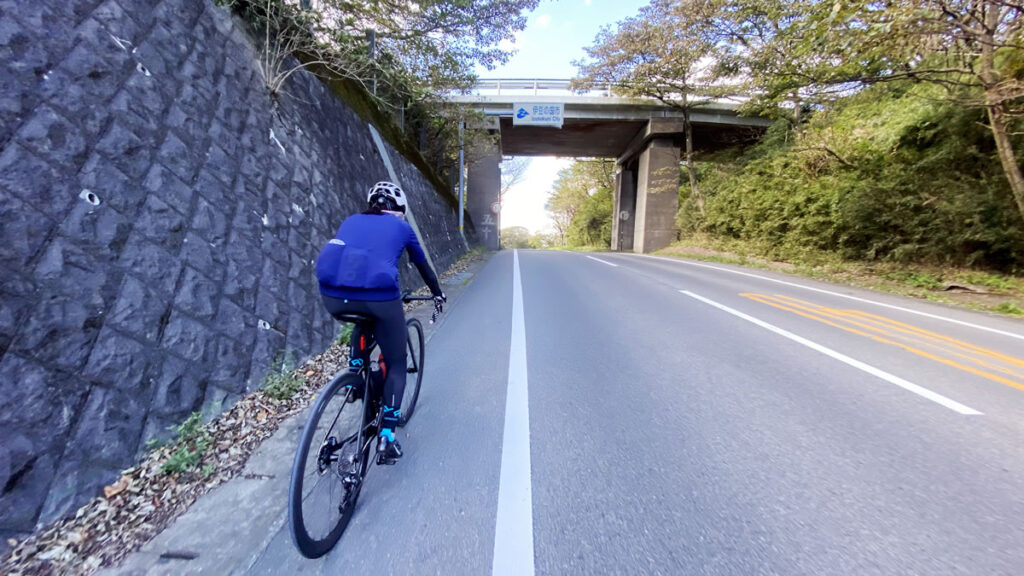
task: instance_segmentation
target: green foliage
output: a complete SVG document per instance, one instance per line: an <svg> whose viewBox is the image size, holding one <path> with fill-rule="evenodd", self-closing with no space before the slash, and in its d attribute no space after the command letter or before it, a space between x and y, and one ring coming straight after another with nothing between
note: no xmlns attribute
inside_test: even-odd
<svg viewBox="0 0 1024 576"><path fill-rule="evenodd" d="M613 191L611 187L601 186L593 194L584 199L576 213L569 227L568 234L568 243L572 246L594 246L608 248L611 244L613 197Z"/></svg>
<svg viewBox="0 0 1024 576"><path fill-rule="evenodd" d="M305 383L305 376L297 372L294 357L289 353L282 352L276 357L271 366L271 370L264 379L263 388L266 393L275 400L285 400L291 398Z"/></svg>
<svg viewBox="0 0 1024 576"><path fill-rule="evenodd" d="M531 242L531 235L529 229L519 226L514 227L504 228L501 231L501 247L507 249L523 249L540 248L536 245Z"/></svg>
<svg viewBox="0 0 1024 576"><path fill-rule="evenodd" d="M897 271L884 275L887 279L905 284L913 287L934 290L942 287L943 283L941 279L935 275L927 272Z"/></svg>
<svg viewBox="0 0 1024 576"><path fill-rule="evenodd" d="M1010 270L1024 269L1024 227L999 164L982 111L961 107L933 98L936 87L892 84L872 87L837 104L833 110L818 113L801 132L792 132L785 121L774 126L761 143L737 156L722 155L700 166L701 185L707 195L706 216L701 217L682 188L677 222L684 233L699 230L761 243L767 256L789 257L813 250L833 251L845 258L958 265Z"/></svg>
<svg viewBox="0 0 1024 576"><path fill-rule="evenodd" d="M603 28L596 38L593 46L584 49L588 58L574 63L580 70L580 77L573 82L576 88L584 90L594 85L612 85L622 94L655 98L671 106L687 109L701 104L702 99L730 93L728 82L738 69L730 65L730 31L721 25L720 12L723 4L720 0L675 2L655 0L640 9L637 15L619 22L616 26Z"/></svg>
<svg viewBox="0 0 1024 576"><path fill-rule="evenodd" d="M353 329L353 325L349 323L343 323L340 328L338 335L336 339L336 344L341 345L345 345L349 344L351 336Z"/></svg>
<svg viewBox="0 0 1024 576"><path fill-rule="evenodd" d="M502 247L508 249L551 249L562 246L561 236L556 233L552 234L541 233L531 234L529 230L524 227L512 227L510 228L502 229Z"/></svg>
<svg viewBox="0 0 1024 576"><path fill-rule="evenodd" d="M446 101L443 95L468 89L474 83L476 66L492 69L512 56L508 44L527 22L526 13L535 8L540 0L490 0L482 3L459 0L413 0L402 2L324 0L308 3L306 7L296 0L216 0L219 5L229 7L251 24L259 50L259 68L273 103L288 92L288 77L303 69L317 74L364 118L372 118L385 135L398 131L402 136L388 139L402 150L403 137L416 144L430 168L441 173L450 168L457 154L459 121L471 119L474 112ZM373 34L373 50L367 35Z"/></svg>
<svg viewBox="0 0 1024 576"><path fill-rule="evenodd" d="M614 164L611 160L581 160L560 171L546 208L551 212L560 246L580 246L585 245L610 246L613 202Z"/></svg>
<svg viewBox="0 0 1024 576"><path fill-rule="evenodd" d="M207 478L211 476L215 470L216 466L212 463L208 463L200 469L200 473L203 478Z"/></svg>
<svg viewBox="0 0 1024 576"><path fill-rule="evenodd" d="M300 52L315 54L317 60L343 77L355 79L389 96L391 102L418 101L440 91L464 88L473 80L473 67L478 64L490 69L507 61L512 53L501 43L514 39L514 33L526 27L526 12L536 7L538 0L495 0L487 2L468 2L461 0L411 0L407 2L353 2L349 0L319 0L304 8L293 0L222 0L221 4L229 4L265 34L264 58L283 60L275 66L292 66L276 55ZM372 49L366 37L369 31L375 35Z"/></svg>
<svg viewBox="0 0 1024 576"><path fill-rule="evenodd" d="M1010 291L1016 289L1015 283L1004 276L984 273L980 272L971 272L966 275L964 279L965 283L988 287L998 291ZM1024 289L1024 282L1020 282L1021 288Z"/></svg>
<svg viewBox="0 0 1024 576"><path fill-rule="evenodd" d="M501 234L501 244L504 249L549 249L560 246L560 237L554 234L545 234L541 233L533 234L525 227L512 227L502 229Z"/></svg>
<svg viewBox="0 0 1024 576"><path fill-rule="evenodd" d="M795 126L803 125L805 111L833 111L846 106L849 96L882 83L914 83L923 87L928 103L920 103L907 113L923 121L917 135L927 137L934 127L943 125L925 118L940 108L982 125L988 140L997 148L996 171L985 176L1004 178L1020 222L1024 217L1024 179L1017 153L1024 107L1024 6L1021 2L948 0L905 0L900 2L796 0L726 0L682 1L654 0L637 15L601 32L586 52L590 60L579 63L578 88L594 83L616 85L621 92L652 97L685 110L700 104L701 99L725 93L742 78L748 98L745 111L787 118ZM944 217L960 218L972 208L950 205L949 194L902 187L910 182L897 182L888 199L872 187L875 180L865 180L862 187L841 176L835 183L827 180L847 168L869 178L899 178L884 168L938 160L947 151L962 159L970 156L939 146L930 147L938 154L930 159L922 155L879 164L879 156L912 150L904 141L898 149L857 137L853 149L819 132L823 138L806 142L804 158L765 160L759 168L767 172L804 170L822 179L823 186L836 192L835 199L812 193L821 204L807 207L808 214L794 201L778 197L753 210L780 213L795 210L805 223L833 236L854 235L853 245L868 242L867 253L918 253L927 240L915 238L927 211L936 210ZM864 208L877 209L884 198L883 207L912 218L913 222L890 220L879 225L901 225L892 242L879 242L874 230L861 230L864 218L855 216L853 228L844 228L843 216ZM898 120L900 110L888 109L889 115L857 118L870 126L874 120L890 126L890 135L915 137L898 132L911 126ZM970 252L956 257L969 259L988 250L991 239L971 238L985 246L960 246ZM795 233L774 220L760 234L788 237ZM1006 204L988 182L980 192L986 204ZM701 190L694 184L692 202L703 215ZM813 192L808 185L800 184L786 192ZM884 138L886 126L874 126L874 131ZM685 218L679 223L691 228L697 224ZM831 222L839 224L830 230L819 229ZM695 159L687 152L688 170ZM965 184L948 179L955 187Z"/></svg>
<svg viewBox="0 0 1024 576"><path fill-rule="evenodd" d="M1016 315L1024 315L1024 309L1012 302L1004 302L992 308L993 311L1005 314Z"/></svg>
<svg viewBox="0 0 1024 576"><path fill-rule="evenodd" d="M193 412L182 424L168 428L176 433L171 454L161 467L161 472L165 474L176 475L192 470L201 460L203 456L212 444L212 438L209 432L204 429L201 412Z"/></svg>

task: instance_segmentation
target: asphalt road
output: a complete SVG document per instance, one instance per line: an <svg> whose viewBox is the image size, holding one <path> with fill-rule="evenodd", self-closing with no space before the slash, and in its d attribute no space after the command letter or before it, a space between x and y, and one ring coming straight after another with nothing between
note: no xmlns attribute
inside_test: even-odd
<svg viewBox="0 0 1024 576"><path fill-rule="evenodd" d="M321 560L305 560L294 550L286 526L279 526L249 574L970 574L1024 574L1024 324L1007 319L737 267L614 254L507 251L496 254L465 290L428 343L424 386L414 418L400 437L407 454L397 466L371 470L352 523L334 551ZM515 336L513 311L521 311L525 338ZM521 307L514 307L516 260L521 284ZM532 539L533 555L519 553Z"/></svg>

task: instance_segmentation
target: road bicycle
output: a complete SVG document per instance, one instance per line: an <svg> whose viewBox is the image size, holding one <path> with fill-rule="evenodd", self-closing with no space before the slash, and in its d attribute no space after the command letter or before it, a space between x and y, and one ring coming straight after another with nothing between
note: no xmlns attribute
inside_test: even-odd
<svg viewBox="0 0 1024 576"><path fill-rule="evenodd" d="M352 346L365 345L369 362L350 360L349 367L335 376L324 388L313 407L302 433L292 469L288 501L289 522L294 543L303 556L316 559L331 550L340 538L351 518L374 452L382 418L381 404L382 382L388 368L386 359L379 354L369 326L371 319L358 313L339 316L342 321L360 325L367 341ZM424 334L420 320L411 318L406 321L407 339L407 382L400 411L399 426L406 426L414 413L423 376ZM435 300L431 324L441 311L441 303L428 296L413 296L405 294L402 301Z"/></svg>

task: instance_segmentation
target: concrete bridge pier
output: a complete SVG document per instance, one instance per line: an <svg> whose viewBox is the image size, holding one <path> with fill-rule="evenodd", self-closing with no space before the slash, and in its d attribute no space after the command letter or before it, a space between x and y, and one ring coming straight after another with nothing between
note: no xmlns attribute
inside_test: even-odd
<svg viewBox="0 0 1024 576"><path fill-rule="evenodd" d="M500 152L512 156L549 156L595 158L616 158L618 170L613 203L614 208L611 246L613 250L647 253L666 247L676 239L675 217L678 207L680 145L684 140L684 117L688 114L693 130L693 143L697 151L706 152L755 141L772 122L766 118L738 116L736 103L706 102L687 113L676 107L651 99L617 97L609 92L581 94L571 93L569 80L533 80L497 79L481 81L477 89L489 92L451 96L451 102L466 104L487 116L486 130L500 136ZM529 104L551 104L563 109L561 129L517 121L519 107ZM471 213L475 224L489 226L486 212L490 204L478 195L471 181L469 202L482 202ZM486 242L490 233L485 231L479 238Z"/></svg>
<svg viewBox="0 0 1024 576"><path fill-rule="evenodd" d="M466 210L472 220L480 245L490 250L499 250L500 214L493 213L492 206L500 201L500 163L502 159L501 149L497 143L487 143L475 147L471 154L472 161L466 165Z"/></svg>
<svg viewBox="0 0 1024 576"><path fill-rule="evenodd" d="M615 188L613 198L613 214L611 247L613 251L633 251L634 229L636 214L636 189L637 181L636 162L628 167L620 166L615 175Z"/></svg>
<svg viewBox="0 0 1024 576"><path fill-rule="evenodd" d="M678 207L678 193L680 182L680 149L675 138L667 134L657 135L661 127L652 122L642 137L642 150L633 157L625 156L619 161L620 169L615 181L613 230L612 235L612 250L649 253L670 245L677 237L675 218Z"/></svg>

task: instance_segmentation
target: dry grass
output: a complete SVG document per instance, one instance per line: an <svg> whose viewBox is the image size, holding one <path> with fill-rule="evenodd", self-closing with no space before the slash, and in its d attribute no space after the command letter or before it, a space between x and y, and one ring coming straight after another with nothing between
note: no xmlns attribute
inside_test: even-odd
<svg viewBox="0 0 1024 576"><path fill-rule="evenodd" d="M1024 319L1024 277L969 269L883 262L856 262L844 261L827 254L810 254L800 262L787 262L766 259L756 255L759 251L738 241L727 242L704 236L694 236L658 252L659 255L690 258L699 260L737 264L795 274L832 282L909 296Z"/></svg>

